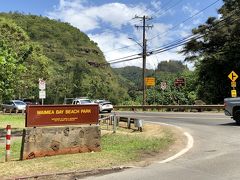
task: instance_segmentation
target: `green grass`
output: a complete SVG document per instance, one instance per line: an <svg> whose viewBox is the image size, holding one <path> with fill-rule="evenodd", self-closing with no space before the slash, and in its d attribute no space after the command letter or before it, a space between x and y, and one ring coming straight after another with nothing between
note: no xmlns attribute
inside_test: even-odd
<svg viewBox="0 0 240 180"><path fill-rule="evenodd" d="M21 138L17 138L12 140L11 149L11 161L7 162L4 162L5 150L5 144L0 142L0 176L9 178L10 177L15 177L38 174L43 174L57 172L62 172L80 170L85 170L108 167L117 166L123 165L142 160L145 154L148 154L152 152L159 152L163 150L168 148L174 141L173 134L168 130L164 131L164 135L160 137L146 137L141 133L131 133L129 134L123 131L121 134L120 127L118 133L108 133L102 136L101 141L102 152L85 153L62 155L47 157L33 159L31 160L19 161L20 156L21 142ZM4 117L4 119L1 119L1 124L11 121L14 126L18 128L22 128L24 123L22 123L24 116L12 116L12 115L8 117L6 116L0 116L1 118Z"/></svg>
<svg viewBox="0 0 240 180"><path fill-rule="evenodd" d="M7 125L12 125L10 126L14 129L21 129L25 127L25 115L19 114L10 114L12 115L6 114L0 114L0 129L6 128Z"/></svg>

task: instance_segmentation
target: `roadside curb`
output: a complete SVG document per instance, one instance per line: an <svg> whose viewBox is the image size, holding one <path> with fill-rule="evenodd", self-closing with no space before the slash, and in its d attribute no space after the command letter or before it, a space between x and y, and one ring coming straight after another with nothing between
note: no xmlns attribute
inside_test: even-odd
<svg viewBox="0 0 240 180"><path fill-rule="evenodd" d="M111 172L119 172L132 167L125 167L121 166L123 167L117 167L105 168L90 170L72 171L60 173L41 174L37 175L29 176L25 176L12 178L4 179L5 180L26 180L24 179L31 180L44 180L48 179L48 178L52 180L53 179L63 179L65 175L66 176L67 176L69 180L72 177L74 177L74 179L77 179L89 176L99 175L102 174L102 175L107 174Z"/></svg>

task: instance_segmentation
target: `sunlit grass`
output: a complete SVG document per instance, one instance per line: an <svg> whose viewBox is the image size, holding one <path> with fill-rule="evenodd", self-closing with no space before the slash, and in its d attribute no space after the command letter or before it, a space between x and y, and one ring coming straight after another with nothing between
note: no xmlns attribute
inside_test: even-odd
<svg viewBox="0 0 240 180"><path fill-rule="evenodd" d="M159 152L169 147L174 141L173 135L168 129L161 132L162 135L158 137L154 136L145 137L144 133L136 132L119 127L116 134L109 131L106 133L102 133L101 144L102 152L83 153L62 155L32 159L32 160L19 161L20 157L21 143L21 137L12 139L11 148L11 161L7 162L4 162L5 158L5 145L2 137L2 144L0 140L0 177L15 177L38 174L43 174L57 172L62 172L80 170L86 170L116 166L118 166L142 160L143 155L153 152ZM6 124L11 124L15 129L20 129L24 128L24 116L20 115L0 115L0 122L1 128L5 128Z"/></svg>

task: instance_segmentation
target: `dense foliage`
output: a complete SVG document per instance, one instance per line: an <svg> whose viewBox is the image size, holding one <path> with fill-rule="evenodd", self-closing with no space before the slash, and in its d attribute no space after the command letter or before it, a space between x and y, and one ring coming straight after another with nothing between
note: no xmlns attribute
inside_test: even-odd
<svg viewBox="0 0 240 180"><path fill-rule="evenodd" d="M37 92L33 91L37 88L37 81L36 77L41 77L46 78L48 74L47 66L49 61L46 56L43 55L41 47L34 43L30 41L24 30L11 21L6 19L0 18L0 71L0 90L1 94L0 99L1 101L7 99L16 98L22 95L26 95L31 94L33 97Z"/></svg>
<svg viewBox="0 0 240 180"><path fill-rule="evenodd" d="M156 81L156 85L152 87L150 86L147 87L146 98L147 104L165 104L163 105L170 104L194 104L197 97L195 92L196 80L194 71L189 71L187 67L183 63L179 61L161 61L158 65L156 70L146 70L146 77L155 77ZM126 80L122 82L128 87L128 93L131 97L131 101L124 103L129 104L142 104L142 68L132 66L128 67L118 68L114 69L115 72L122 75ZM177 87L174 83L177 78L185 78L185 85ZM164 82L167 84L166 89L161 89L161 83Z"/></svg>
<svg viewBox="0 0 240 180"><path fill-rule="evenodd" d="M17 13L0 13L1 20L0 23L1 53L0 55L4 60L6 52L9 57L8 63L11 63L18 68L16 72L6 68L1 73L7 76L6 71L10 71L12 74L5 78L1 77L0 81L0 95L1 101L12 98L29 98L38 99L38 79L42 78L46 81L47 103L62 103L64 97L72 97L87 96L94 99L101 98L110 99L113 103L117 103L128 98L127 92L125 88L119 84L117 77L109 66L105 66L97 67L93 66L88 62L106 63L103 55L97 44L92 41L82 32L66 23L60 22L43 17L31 15L25 15ZM3 60L1 60L1 70L3 67Z"/></svg>
<svg viewBox="0 0 240 180"><path fill-rule="evenodd" d="M240 25L239 21L240 15L240 2L236 0L224 0L224 4L219 10L219 19L212 17L208 18L205 24L199 26L199 27L192 30L192 34L198 34L202 35L202 38L193 40L187 44L184 48L183 52L188 56L185 60L195 62L196 66L197 82L197 95L202 99L208 103L214 103L212 104L222 103L224 97L230 97L231 87L231 82L228 78L228 74L233 70L240 76ZM237 86L239 85L238 78Z"/></svg>

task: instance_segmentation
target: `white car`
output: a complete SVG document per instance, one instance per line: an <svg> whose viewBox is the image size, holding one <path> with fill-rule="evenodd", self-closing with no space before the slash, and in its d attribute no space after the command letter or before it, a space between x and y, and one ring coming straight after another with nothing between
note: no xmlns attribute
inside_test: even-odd
<svg viewBox="0 0 240 180"><path fill-rule="evenodd" d="M111 112L113 109L113 104L112 106L111 102L104 100L97 100L93 102L100 104L99 105L99 110L100 112L107 111L108 113L112 113Z"/></svg>
<svg viewBox="0 0 240 180"><path fill-rule="evenodd" d="M72 103L72 104L76 105L77 104L96 104L94 103L89 99L85 99L77 98L73 100Z"/></svg>

